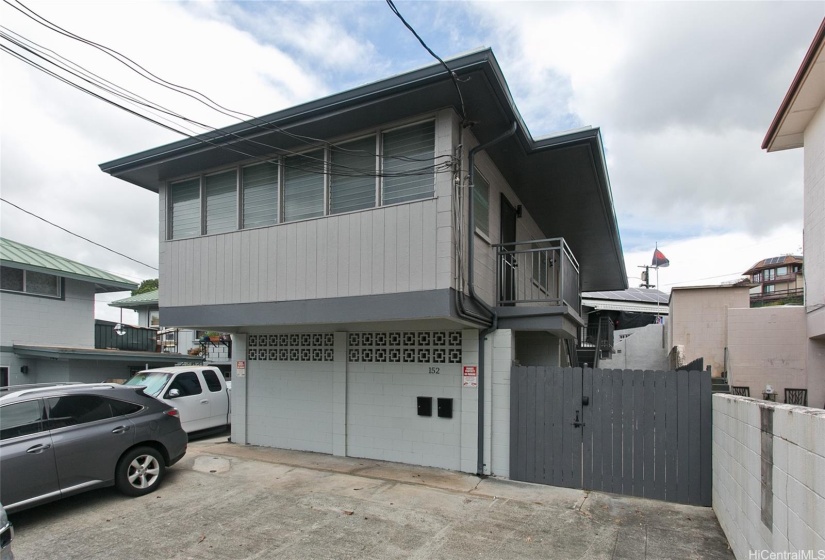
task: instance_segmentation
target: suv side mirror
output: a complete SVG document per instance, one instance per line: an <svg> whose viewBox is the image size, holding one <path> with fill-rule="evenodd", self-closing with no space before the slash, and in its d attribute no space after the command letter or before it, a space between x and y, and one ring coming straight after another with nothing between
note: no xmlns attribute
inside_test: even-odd
<svg viewBox="0 0 825 560"><path fill-rule="evenodd" d="M176 398L180 396L180 392L178 388L174 388L169 390L168 395L169 398Z"/></svg>

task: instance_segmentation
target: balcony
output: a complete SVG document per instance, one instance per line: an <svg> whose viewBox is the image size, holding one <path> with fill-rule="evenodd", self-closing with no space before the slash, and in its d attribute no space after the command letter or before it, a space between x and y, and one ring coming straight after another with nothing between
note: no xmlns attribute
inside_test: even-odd
<svg viewBox="0 0 825 560"><path fill-rule="evenodd" d="M804 289L800 288L792 288L794 289L778 290L770 292L754 293L750 295L750 307L761 307L775 305L800 305L804 304Z"/></svg>
<svg viewBox="0 0 825 560"><path fill-rule="evenodd" d="M496 245L496 304L500 327L505 328L557 331L558 336L575 338L582 323L580 316L581 298L579 263L562 237Z"/></svg>
<svg viewBox="0 0 825 560"><path fill-rule="evenodd" d="M100 349L112 349L130 351L136 351L157 352L157 333L156 329L134 327L125 325L118 331L124 334L119 334L115 330L115 323L107 321L96 320L95 329L95 348Z"/></svg>

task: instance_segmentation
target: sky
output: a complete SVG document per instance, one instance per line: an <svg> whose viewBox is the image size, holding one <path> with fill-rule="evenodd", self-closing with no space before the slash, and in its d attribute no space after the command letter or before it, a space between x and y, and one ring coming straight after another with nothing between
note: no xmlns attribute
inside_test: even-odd
<svg viewBox="0 0 825 560"><path fill-rule="evenodd" d="M760 144L825 14L823 2L397 2L397 8L438 55L445 59L483 47L492 47L527 127L534 138L585 125L601 128L630 287L639 286L641 266L649 265L656 245L671 262L650 279L666 292L674 286L715 284L733 280L764 257L802 253L802 149L766 154ZM1 45L12 49L8 37L22 37L119 86L165 106L194 121L221 128L237 121L141 77L107 54L46 28L20 13L27 8L65 30L123 54L158 77L202 93L226 107L259 116L436 62L382 1L253 1L28 1L0 5ZM4 202L0 203L0 235L122 276L135 282L158 276L158 194L103 174L97 165L183 138L69 86L4 52L0 52L0 194L5 200L77 234L136 260L130 260L80 239ZM96 317L118 320L120 312L106 303L130 294L97 294Z"/></svg>

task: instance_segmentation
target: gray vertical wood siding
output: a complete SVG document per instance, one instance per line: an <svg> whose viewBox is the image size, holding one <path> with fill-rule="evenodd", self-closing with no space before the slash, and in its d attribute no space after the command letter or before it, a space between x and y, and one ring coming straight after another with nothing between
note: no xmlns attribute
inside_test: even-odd
<svg viewBox="0 0 825 560"><path fill-rule="evenodd" d="M542 367L513 367L511 371L510 475L513 479L568 487L589 489L695 505L711 506L711 379L708 371L674 372Z"/></svg>
<svg viewBox="0 0 825 560"><path fill-rule="evenodd" d="M224 234L161 242L161 281L164 285L162 306L175 306L280 301L368 295L451 288L450 247L437 244L437 200L432 199L408 204Z"/></svg>

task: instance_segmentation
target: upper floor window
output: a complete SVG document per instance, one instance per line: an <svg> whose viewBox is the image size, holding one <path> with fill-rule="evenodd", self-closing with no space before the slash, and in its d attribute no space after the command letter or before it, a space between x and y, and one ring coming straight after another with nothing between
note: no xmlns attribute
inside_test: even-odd
<svg viewBox="0 0 825 560"><path fill-rule="evenodd" d="M313 218L430 198L435 195L435 122L431 120L302 153L273 158L266 162L170 183L168 191L168 239L178 239Z"/></svg>
<svg viewBox="0 0 825 560"><path fill-rule="evenodd" d="M284 221L290 221L306 219L323 216L324 212L325 165L324 160L324 149L284 158L284 198L283 202L284 210Z"/></svg>
<svg viewBox="0 0 825 560"><path fill-rule="evenodd" d="M371 208L376 206L376 143L374 135L366 138L333 147L330 151L331 155L330 166L330 190L329 213L334 214Z"/></svg>
<svg viewBox="0 0 825 560"><path fill-rule="evenodd" d="M769 284L763 286L763 293L774 293L775 291L775 285Z"/></svg>
<svg viewBox="0 0 825 560"><path fill-rule="evenodd" d="M278 224L279 206L278 188L279 184L279 165L269 162L243 167L241 171L242 178L241 182L243 202L243 220L242 227L247 228Z"/></svg>
<svg viewBox="0 0 825 560"><path fill-rule="evenodd" d="M480 174L476 168L474 175L473 200L475 223L476 229L484 234L489 236L489 184L484 177Z"/></svg>
<svg viewBox="0 0 825 560"><path fill-rule="evenodd" d="M171 184L169 192L170 238L176 239L201 235L200 201L200 180L196 178Z"/></svg>
<svg viewBox="0 0 825 560"><path fill-rule="evenodd" d="M383 164L382 168L383 184L383 204L390 204L415 200L434 196L434 140L435 132L434 122L429 121L383 134Z"/></svg>
<svg viewBox="0 0 825 560"><path fill-rule="evenodd" d="M777 268L776 271L777 276L783 276L788 274L788 268L787 266L784 266Z"/></svg>
<svg viewBox="0 0 825 560"><path fill-rule="evenodd" d="M235 230L237 226L237 174L235 170L204 176L205 214L205 234L222 233Z"/></svg>
<svg viewBox="0 0 825 560"><path fill-rule="evenodd" d="M59 276L46 273L25 270L2 266L0 269L0 289L10 291L57 298L61 296L61 285Z"/></svg>

